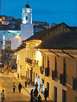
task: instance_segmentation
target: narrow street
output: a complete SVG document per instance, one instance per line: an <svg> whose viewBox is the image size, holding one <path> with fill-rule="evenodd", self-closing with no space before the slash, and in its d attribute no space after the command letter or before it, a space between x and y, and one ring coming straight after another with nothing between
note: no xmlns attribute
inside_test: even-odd
<svg viewBox="0 0 77 102"><path fill-rule="evenodd" d="M29 102L30 98L29 92L26 90L25 91L23 87L22 89L22 91L20 94L18 91L18 82L16 78L15 78L13 74L9 74L11 75L7 74L3 73L5 74L0 74L0 93L3 88L5 91L5 102ZM16 91L17 92L13 93L13 82L15 82L16 86Z"/></svg>

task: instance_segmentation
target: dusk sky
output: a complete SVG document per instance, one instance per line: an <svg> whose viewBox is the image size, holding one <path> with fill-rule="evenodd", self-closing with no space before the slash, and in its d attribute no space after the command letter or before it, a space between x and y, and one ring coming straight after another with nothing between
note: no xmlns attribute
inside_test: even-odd
<svg viewBox="0 0 77 102"><path fill-rule="evenodd" d="M30 4L32 8L33 12L33 20L46 21L52 24L53 23L59 23L64 22L70 25L76 25L77 27L77 0L5 0L0 0L1 3L2 1L1 6L1 11L2 13L0 14L10 16L14 16L18 18L21 18L21 11L23 6L24 8L24 4L25 5L27 1L29 1Z"/></svg>

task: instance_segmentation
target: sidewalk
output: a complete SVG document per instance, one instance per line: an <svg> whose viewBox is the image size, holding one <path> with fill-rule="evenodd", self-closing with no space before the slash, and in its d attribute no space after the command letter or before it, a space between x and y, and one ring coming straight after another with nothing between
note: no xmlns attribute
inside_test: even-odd
<svg viewBox="0 0 77 102"><path fill-rule="evenodd" d="M5 101L6 102L29 102L29 100L28 96L26 96L21 93L16 92L14 93L11 92L11 93L6 94Z"/></svg>
<svg viewBox="0 0 77 102"><path fill-rule="evenodd" d="M21 93L26 96L29 101L30 102L30 95L31 89L34 87L30 86L32 87L29 86L25 87L25 80L18 79L16 76L16 81L18 85L19 81L22 85L22 89Z"/></svg>

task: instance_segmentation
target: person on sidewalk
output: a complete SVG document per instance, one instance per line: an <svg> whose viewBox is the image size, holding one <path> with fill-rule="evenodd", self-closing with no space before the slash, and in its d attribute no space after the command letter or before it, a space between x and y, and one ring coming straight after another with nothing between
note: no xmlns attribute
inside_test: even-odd
<svg viewBox="0 0 77 102"><path fill-rule="evenodd" d="M21 93L22 86L20 82L18 85L19 94L20 93Z"/></svg>
<svg viewBox="0 0 77 102"><path fill-rule="evenodd" d="M44 84L44 80L42 80L41 88L41 92L44 96L45 87Z"/></svg>
<svg viewBox="0 0 77 102"><path fill-rule="evenodd" d="M41 81L40 76L38 76L38 81L37 79L38 87L38 93L40 93Z"/></svg>
<svg viewBox="0 0 77 102"><path fill-rule="evenodd" d="M15 93L16 86L14 82L13 85L13 93Z"/></svg>
<svg viewBox="0 0 77 102"><path fill-rule="evenodd" d="M44 93L45 102L47 102L48 93L48 89L46 87Z"/></svg>
<svg viewBox="0 0 77 102"><path fill-rule="evenodd" d="M38 102L38 85L36 85L34 91L34 95L33 102Z"/></svg>
<svg viewBox="0 0 77 102"><path fill-rule="evenodd" d="M31 92L30 96L31 94L31 97L30 102L33 102L34 95L33 90L32 88Z"/></svg>
<svg viewBox="0 0 77 102"><path fill-rule="evenodd" d="M38 76L36 72L35 83L34 81L35 86L37 82L38 84Z"/></svg>
<svg viewBox="0 0 77 102"><path fill-rule="evenodd" d="M37 85L34 90L34 96L37 97L38 96L38 92Z"/></svg>
<svg viewBox="0 0 77 102"><path fill-rule="evenodd" d="M42 102L42 97L41 99L40 93L38 97L38 102Z"/></svg>
<svg viewBox="0 0 77 102"><path fill-rule="evenodd" d="M1 92L1 102L4 102L5 101L5 97L4 88Z"/></svg>

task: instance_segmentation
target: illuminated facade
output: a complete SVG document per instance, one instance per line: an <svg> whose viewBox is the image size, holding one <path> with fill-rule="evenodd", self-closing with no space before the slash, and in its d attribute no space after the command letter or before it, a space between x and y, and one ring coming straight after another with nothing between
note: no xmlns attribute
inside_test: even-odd
<svg viewBox="0 0 77 102"><path fill-rule="evenodd" d="M38 47L40 50L42 54L43 58L43 63L41 68L40 69L40 73L43 74L39 76L45 75L41 78L45 81L45 86L48 87L49 90L49 99L50 97L52 101L59 102L76 102L77 100L77 40L76 42L77 36L77 31L73 30L73 32L71 29L70 31L61 33L61 34L52 38L52 37L45 41ZM48 82L48 86L47 85Z"/></svg>
<svg viewBox="0 0 77 102"><path fill-rule="evenodd" d="M17 50L15 53L15 54L17 57L17 62L16 60L17 66L17 74L19 74L19 76L24 76L25 78L26 74L26 69L27 71L25 64L26 64L25 61L25 48L21 48L23 49L19 48L20 49L22 50ZM21 61L21 59L22 59L22 60Z"/></svg>
<svg viewBox="0 0 77 102"><path fill-rule="evenodd" d="M69 48L68 50L64 49L65 50L61 50L61 47L65 46L67 47L72 46L67 44L72 44L75 39L77 36L75 31L74 30L72 34L71 32L73 31L70 28L62 24L57 26L57 25L52 28L51 27L48 31L42 32L39 34L35 35L24 42L23 43L22 45L25 44L25 49L21 45L20 49L17 50L16 54L19 54L20 58L19 62L21 63L24 63L24 65L22 64L22 68L20 68L20 72L23 73L23 76L25 76L27 80L31 80L29 81L33 83L35 82L36 73L39 77L40 76L41 81L45 82L44 83L44 87L47 87L48 89L48 99L53 101L56 102L76 102L77 98L77 78L77 67L76 69L77 63L77 52L75 44L76 45L77 45L75 41L74 44L74 46L73 44L74 50ZM60 43L58 42L57 41L57 37L61 36L59 37L61 37L58 41L61 41L66 42L67 41L70 43L66 44L65 44L61 42ZM53 42L45 43L49 41L49 40L49 39ZM66 38L64 41L63 40L64 38L65 36ZM40 46L37 49L37 47L39 44ZM55 45L55 40L57 43ZM68 36L70 38L68 39L67 39ZM46 41L47 39L48 39L48 41ZM23 53L24 55L21 54ZM71 34L71 38L70 36ZM61 38L62 40L60 40ZM73 40L71 40L72 38ZM19 65L21 65L20 63ZM20 75L22 76L22 74ZM40 90L42 90L41 88ZM51 32L48 32L49 31ZM63 44L65 45L62 45ZM57 45L59 46L56 46Z"/></svg>

